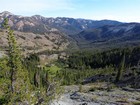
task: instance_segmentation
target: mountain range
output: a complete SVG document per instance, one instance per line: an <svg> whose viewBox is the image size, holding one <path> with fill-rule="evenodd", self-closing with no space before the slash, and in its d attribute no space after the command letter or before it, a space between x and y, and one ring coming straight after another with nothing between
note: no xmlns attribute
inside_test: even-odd
<svg viewBox="0 0 140 105"><path fill-rule="evenodd" d="M41 33L45 33L49 31L54 31L58 30L65 33L66 34L71 34L78 33L83 30L94 28L97 28L106 25L117 25L121 24L121 22L108 20L104 20L98 21L82 19L67 18L63 17L51 18L47 18L39 15L35 15L30 17L25 17L17 15L15 15L7 11L3 11L5 12L0 13L0 23L2 23L4 19L5 18L9 18L9 23L12 28L16 30L26 32Z"/></svg>
<svg viewBox="0 0 140 105"><path fill-rule="evenodd" d="M5 12L0 13L0 27L2 27L2 25L4 18L8 18L9 20L9 24L11 28L18 32L22 32L23 36L27 33L33 34L36 36L44 35L45 37L55 37L53 41L50 41L53 43L54 40L60 42L67 42L62 44L64 45L64 44L68 45L72 43L75 43L78 48L103 48L101 49L116 47L134 46L138 46L140 41L140 24L138 23L125 23L117 21L109 20L102 20L98 21L96 20L78 19L62 17L52 18L47 18L39 15L35 15L30 17L21 16L19 15L15 15L7 11L3 11ZM38 41L34 41L32 42L36 42ZM27 34L26 37L28 37ZM30 38L33 39L35 38Z"/></svg>
<svg viewBox="0 0 140 105"><path fill-rule="evenodd" d="M77 44L80 48L103 48L101 49L113 48L124 47L139 46L140 44L140 24L138 23L123 23L119 25L108 25L97 28L90 29L84 30L81 32L75 35L71 36L72 37L76 40Z"/></svg>

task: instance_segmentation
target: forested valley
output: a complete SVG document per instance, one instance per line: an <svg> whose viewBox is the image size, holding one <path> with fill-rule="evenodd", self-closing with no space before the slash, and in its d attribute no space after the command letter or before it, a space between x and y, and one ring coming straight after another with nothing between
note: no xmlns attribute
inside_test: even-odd
<svg viewBox="0 0 140 105"><path fill-rule="evenodd" d="M68 48L64 50L57 50L60 48L55 48L55 50L47 50L36 52L37 49L31 48L35 50L33 52L25 55L23 54L23 50L17 42L14 32L8 24L8 19L6 18L2 26L3 33L1 36L5 35L8 45L6 48L2 47L0 49L6 52L4 56L0 57L0 105L52 105L53 100L58 99L65 91L65 86L78 86L78 90L73 92L72 96L76 92L82 93L83 92L87 93L89 92L93 92L97 90L104 90L104 86L97 87L92 87L86 91L82 88L88 84L98 83L97 86L101 83L102 84L107 84L107 89L104 91L111 91L111 89L128 87L132 89L139 89L140 87L140 46L127 47L119 48L113 48L104 50L80 49L74 49ZM56 54L58 55L58 59L50 61L49 63L45 63L41 61L40 54L47 55L51 55ZM62 53L65 55L62 57ZM89 101L93 101L92 99ZM40 39L40 37L37 38Z"/></svg>

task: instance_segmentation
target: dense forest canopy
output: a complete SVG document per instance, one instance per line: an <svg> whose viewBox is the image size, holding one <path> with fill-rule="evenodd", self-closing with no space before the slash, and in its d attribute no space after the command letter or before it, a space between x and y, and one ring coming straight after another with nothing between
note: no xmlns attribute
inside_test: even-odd
<svg viewBox="0 0 140 105"><path fill-rule="evenodd" d="M78 51L71 54L70 55L67 61L67 63L69 66L69 68L79 69L96 68L103 68L107 66L109 66L118 67L123 57L124 54L125 56L125 65L128 67L138 66L137 65L140 59L140 47L135 47L133 48L116 49L113 49L111 50L98 52L94 51Z"/></svg>

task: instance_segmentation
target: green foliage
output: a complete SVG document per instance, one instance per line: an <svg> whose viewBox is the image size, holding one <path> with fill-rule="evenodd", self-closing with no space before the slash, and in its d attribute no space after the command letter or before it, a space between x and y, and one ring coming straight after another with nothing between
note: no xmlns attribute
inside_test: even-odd
<svg viewBox="0 0 140 105"><path fill-rule="evenodd" d="M21 55L20 55L21 53L17 44L16 39L13 33L13 32L8 25L8 20L7 17L4 21L3 26L6 31L5 32L6 36L7 34L8 46L8 59L7 66L9 67L9 71L10 71L8 75L10 78L7 79L11 82L7 83L7 84L11 86L9 86L10 88L10 95L11 95L9 103L12 104L14 103L15 104L21 101L21 102L28 101L29 101L28 98L29 98L28 95L30 91L30 86L31 88L28 76L28 71L24 69L21 61ZM5 77L7 76L3 75L4 77L3 82L6 78Z"/></svg>
<svg viewBox="0 0 140 105"><path fill-rule="evenodd" d="M39 62L40 62L39 58L36 54L32 54L28 57L24 59L22 58L20 50L16 41L16 39L13 32L8 25L8 19L5 19L3 25L5 33L6 36L7 34L8 46L8 51L7 58L0 59L0 104L3 105L12 105L27 104L31 105L31 104L35 105L48 103L50 100L54 98L57 93L59 94L60 93L60 89L58 80L50 79L48 75L49 75L48 71L43 67L41 67Z"/></svg>
<svg viewBox="0 0 140 105"><path fill-rule="evenodd" d="M60 72L58 71L62 69L61 68L55 65L53 65L49 67L47 65L44 69L53 77L55 77L57 72Z"/></svg>
<svg viewBox="0 0 140 105"><path fill-rule="evenodd" d="M140 102L133 102L133 105L140 105Z"/></svg>
<svg viewBox="0 0 140 105"><path fill-rule="evenodd" d="M26 68L27 69L29 73L30 83L34 86L35 90L35 93L39 94L39 98L40 97L43 98L43 99L46 103L51 100L56 96L60 94L61 92L61 88L59 86L59 81L60 80L56 79L56 74L57 70L59 70L61 69L56 66L53 66L49 67L40 65L40 61L38 55L39 54L32 54L30 55L24 59L23 63ZM36 95L37 96L38 98L38 95Z"/></svg>
<svg viewBox="0 0 140 105"><path fill-rule="evenodd" d="M9 99L10 95L10 88L9 88L11 83L10 78L10 68L6 65L8 64L8 60L5 56L4 58L0 59L0 105L7 104L8 104Z"/></svg>
<svg viewBox="0 0 140 105"><path fill-rule="evenodd" d="M107 66L119 67L121 61L124 53L125 53L125 63L127 67L132 66L136 66L139 60L140 56L140 47L134 47L136 48L128 49L129 48L121 49L113 49L108 51L98 52L95 53L91 51L75 52L71 54L70 55L67 61L65 61L69 66L69 68L74 69L86 69L93 68L91 69L99 68L103 68Z"/></svg>
<svg viewBox="0 0 140 105"><path fill-rule="evenodd" d="M104 75L109 74L110 78L107 80L110 82L115 82L119 81L124 78L127 78L128 75L133 73L133 75L138 75L138 69L137 72L133 70L132 72L131 67L137 66L140 56L140 47L136 47L134 48L116 49L100 52L84 51L78 51L70 53L68 59L65 60L59 59L61 65L63 64L65 68L58 73L57 75L59 78L63 76L62 85L68 85L80 83L80 81L82 81L86 78L100 74ZM130 69L128 72L123 70L127 70L129 67Z"/></svg>
<svg viewBox="0 0 140 105"><path fill-rule="evenodd" d="M62 78L63 76L62 82L61 80L61 85L66 85L79 84L86 78L88 78L92 76L94 76L100 74L112 74L114 72L114 68L108 67L107 67L103 69L102 68L96 69L86 69L82 70L76 69L63 69L58 72L57 71L57 76L58 78Z"/></svg>
<svg viewBox="0 0 140 105"><path fill-rule="evenodd" d="M39 68L39 61L40 61L38 56L36 55L38 54L32 54L30 55L23 60L23 63L26 69L28 70L29 74L29 78L32 85L36 82L34 81L35 79L35 74L36 76L37 72L41 70L41 68Z"/></svg>
<svg viewBox="0 0 140 105"><path fill-rule="evenodd" d="M125 66L125 55L124 53L122 60L120 64L120 66L118 70L116 78L116 82L118 82L122 79L123 73Z"/></svg>

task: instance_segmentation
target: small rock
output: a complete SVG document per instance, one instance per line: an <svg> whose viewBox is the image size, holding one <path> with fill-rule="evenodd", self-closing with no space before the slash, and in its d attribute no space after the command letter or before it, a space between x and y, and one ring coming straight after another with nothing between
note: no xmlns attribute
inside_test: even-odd
<svg viewBox="0 0 140 105"><path fill-rule="evenodd" d="M89 105L86 103L80 103L82 104L78 104L81 105Z"/></svg>

